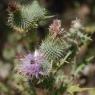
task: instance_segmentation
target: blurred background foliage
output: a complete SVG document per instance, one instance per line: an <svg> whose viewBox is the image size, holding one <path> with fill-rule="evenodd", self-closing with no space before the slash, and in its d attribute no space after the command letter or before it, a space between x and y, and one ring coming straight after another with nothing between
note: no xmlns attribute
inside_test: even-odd
<svg viewBox="0 0 95 95"><path fill-rule="evenodd" d="M26 82L27 80L21 76L17 75L14 71L14 68L17 63L16 56L20 53L32 51L39 46L40 42L44 39L47 32L46 32L50 23L51 23L54 18L58 18L61 19L65 29L69 30L68 29L70 26L70 22L78 16L81 20L84 26L84 31L89 33L90 34L92 38L92 42L91 42L87 45L81 48L80 52L78 56L80 56L78 60L83 61L81 62L87 63L88 58L94 59L89 62L92 64L88 64L81 73L78 80L81 85L82 86L91 87L95 87L95 32L95 0L39 0L35 2L32 0L0 0L0 95L35 95L35 93L37 93L37 95L45 95L46 90L44 90L37 88L37 91L35 92L33 88L33 84L31 83ZM79 93L76 95L95 95L95 91L94 90L89 91L91 92L85 92ZM17 17L19 10L23 13L22 14L19 18L15 18L14 21L12 16ZM48 80L47 86L51 86L50 85ZM58 81L55 82L59 85L60 85ZM30 88L29 83L32 87ZM30 22L30 18L31 20L33 22ZM30 11L27 9L31 9ZM57 79L60 80L61 82L61 79Z"/></svg>

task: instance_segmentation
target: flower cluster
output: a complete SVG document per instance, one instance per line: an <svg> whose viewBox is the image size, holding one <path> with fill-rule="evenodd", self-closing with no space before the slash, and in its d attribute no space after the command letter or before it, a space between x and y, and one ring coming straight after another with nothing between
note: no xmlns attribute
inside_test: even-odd
<svg viewBox="0 0 95 95"><path fill-rule="evenodd" d="M51 25L50 24L49 31L51 35L50 35L44 40L39 48L39 50L35 50L35 52L34 53L30 53L25 56L21 58L20 57L21 64L19 65L19 69L18 71L22 74L27 76L32 77L40 78L40 76L45 76L50 74L50 71L52 75L60 66L57 66L61 64L61 60L63 60L66 55L66 58L69 53L70 55L67 59L73 55L75 54L76 56L77 49L78 51L80 45L84 44L84 42L86 38L84 34L83 32L82 34L81 28L82 26L79 19L74 20L72 23L70 30L69 29L67 33L67 31L63 31L62 25L61 24L61 20L56 19L56 21L55 19ZM54 38L56 39L53 39Z"/></svg>

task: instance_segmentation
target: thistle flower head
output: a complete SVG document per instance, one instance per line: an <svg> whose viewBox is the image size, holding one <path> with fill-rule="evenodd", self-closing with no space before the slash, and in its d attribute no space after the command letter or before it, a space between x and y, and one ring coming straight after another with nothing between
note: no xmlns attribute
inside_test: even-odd
<svg viewBox="0 0 95 95"><path fill-rule="evenodd" d="M44 66L48 66L49 69L49 67L47 64L48 63L43 56L43 53L42 53L37 50L35 50L35 51L32 55L32 53L27 54L25 57L20 59L21 63L18 67L17 69L19 70L17 71L23 75L28 76L30 76L28 77L33 76L37 78L40 76L38 75L47 75L48 73L46 72L49 72L47 68L47 67Z"/></svg>
<svg viewBox="0 0 95 95"><path fill-rule="evenodd" d="M53 35L57 36L57 35L61 34L61 32L65 29L61 28L61 21L57 19L56 18L50 26L49 25L49 30Z"/></svg>
<svg viewBox="0 0 95 95"><path fill-rule="evenodd" d="M72 28L77 29L81 29L82 27L81 20L77 18L76 19L72 21Z"/></svg>

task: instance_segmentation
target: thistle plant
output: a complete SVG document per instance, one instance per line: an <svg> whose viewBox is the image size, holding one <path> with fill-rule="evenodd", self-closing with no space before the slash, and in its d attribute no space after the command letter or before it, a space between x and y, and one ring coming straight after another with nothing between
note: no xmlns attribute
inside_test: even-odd
<svg viewBox="0 0 95 95"><path fill-rule="evenodd" d="M79 92L87 90L91 90L88 88L80 88L78 83L75 81L77 81L77 77L80 71L82 71L83 70L79 67L84 64L79 63L82 65L77 65L76 56L79 51L79 48L85 44L85 43L90 41L91 40L90 37L88 37L86 33L83 32L83 28L84 29L79 19L78 18L73 21L72 22L70 29L69 28L67 32L62 26L61 20L57 19L55 19L51 25L50 25L48 30L49 32L47 36L42 42L39 47L38 50L35 50L34 53L30 53L26 55L24 55L24 58L20 58L20 65L18 65L17 70L19 73L25 76L28 76L27 79L31 80L35 87L44 87L44 89L48 89L46 90L52 89L52 93L51 91L50 93L49 91L50 95L62 95L62 93L69 93L72 95L75 93L73 92ZM65 74L66 71L64 69L65 66L68 70L70 67L68 74ZM56 89L57 90L53 90L55 87ZM76 73L77 71L77 75ZM33 80L34 78L35 80ZM34 81L36 80L36 82Z"/></svg>

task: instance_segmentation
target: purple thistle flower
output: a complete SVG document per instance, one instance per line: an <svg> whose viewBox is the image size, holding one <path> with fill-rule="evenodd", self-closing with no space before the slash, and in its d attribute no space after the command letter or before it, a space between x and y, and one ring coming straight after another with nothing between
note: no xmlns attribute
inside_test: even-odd
<svg viewBox="0 0 95 95"><path fill-rule="evenodd" d="M35 76L37 79L42 72L41 67L41 66L44 60L43 54L36 50L34 53L35 54L30 53L25 56L24 58L20 59L21 63L18 70L21 74L29 76Z"/></svg>
<svg viewBox="0 0 95 95"><path fill-rule="evenodd" d="M40 65L41 64L35 64L37 63L33 64L28 63L30 64L24 63L25 64L21 64L20 68L20 72L24 75L31 76L35 76L37 79L40 73L40 68L41 70Z"/></svg>

